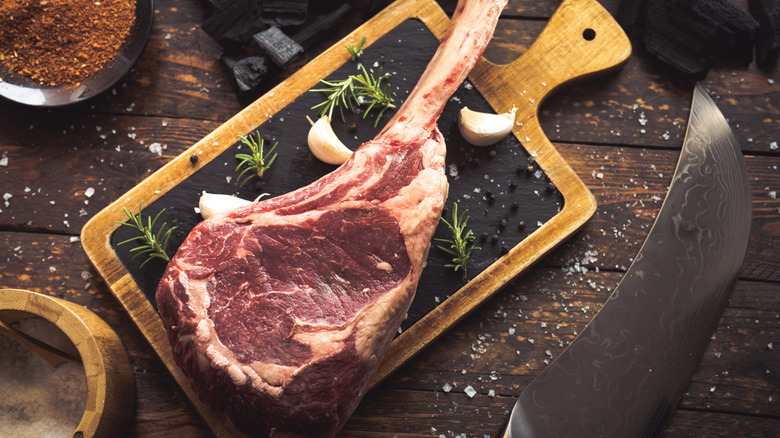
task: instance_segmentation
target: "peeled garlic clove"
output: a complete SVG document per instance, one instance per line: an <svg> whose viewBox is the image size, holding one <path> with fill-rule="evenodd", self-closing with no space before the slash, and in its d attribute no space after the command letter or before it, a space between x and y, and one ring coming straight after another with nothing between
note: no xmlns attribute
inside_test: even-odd
<svg viewBox="0 0 780 438"><path fill-rule="evenodd" d="M230 195L208 193L204 191L199 200L199 212L204 219L208 219L214 215L231 209L247 205L253 202Z"/></svg>
<svg viewBox="0 0 780 438"><path fill-rule="evenodd" d="M310 150L317 158L326 163L337 165L343 163L352 155L353 151L346 147L338 138L331 127L329 116L324 116L316 122L312 124L307 139Z"/></svg>
<svg viewBox="0 0 780 438"><path fill-rule="evenodd" d="M460 110L458 121L459 130L466 141L475 146L487 146L496 143L510 133L515 120L516 107L514 107L508 112L500 114L495 114L473 111L465 107Z"/></svg>

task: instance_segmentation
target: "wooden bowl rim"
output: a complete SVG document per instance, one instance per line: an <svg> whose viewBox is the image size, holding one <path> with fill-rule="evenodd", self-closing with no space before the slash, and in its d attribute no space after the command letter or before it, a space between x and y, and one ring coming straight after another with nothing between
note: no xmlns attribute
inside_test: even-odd
<svg viewBox="0 0 780 438"><path fill-rule="evenodd" d="M0 289L0 316L6 316L3 320L8 323L35 316L40 317L52 323L68 337L80 354L86 377L86 404L83 416L73 434L73 438L104 436L125 431L132 415L135 399L135 385L133 373L126 351L115 331L103 320L93 312L83 306L61 299L22 289Z"/></svg>

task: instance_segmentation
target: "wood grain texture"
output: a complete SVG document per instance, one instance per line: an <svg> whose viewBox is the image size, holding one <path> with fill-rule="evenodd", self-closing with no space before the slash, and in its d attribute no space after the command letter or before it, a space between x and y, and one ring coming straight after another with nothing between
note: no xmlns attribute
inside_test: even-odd
<svg viewBox="0 0 780 438"><path fill-rule="evenodd" d="M545 360L558 353L590 319L635 256L664 198L681 145L694 84L660 65L641 50L635 50L622 70L556 92L540 107L539 122L557 150L595 196L599 207L582 229L370 392L340 436L361 437L480 437L494 433L523 387L545 367ZM198 27L207 13L196 0L158 0L155 27L149 47L135 69L113 91L90 102L62 110L35 110L0 102L0 161L0 196L8 192L13 198L0 200L0 287L34 290L84 305L108 322L124 342L135 374L137 400L128 437L212 436L211 431L90 263L76 237L88 219L244 108L219 64L219 47ZM663 436L668 437L730 436L736 437L775 436L780 416L780 358L777 353L780 273L780 204L775 193L780 185L780 152L771 145L780 142L780 69L733 65L724 60L702 81L726 116L745 154L753 190L753 227L743 274L694 379ZM498 64L512 62L528 48L560 1L511 0L498 26L496 35L485 57ZM361 1L353 1L354 10L345 26L307 52L304 60L274 77L286 78L359 25ZM167 146L159 155L148 150L154 141ZM479 391L472 399L462 391L469 384ZM317 2L321 15L334 1ZM450 12L454 1L444 0L439 3ZM612 13L617 1L601 2ZM83 194L89 186L97 190L89 199ZM747 0L733 2L747 11Z"/></svg>

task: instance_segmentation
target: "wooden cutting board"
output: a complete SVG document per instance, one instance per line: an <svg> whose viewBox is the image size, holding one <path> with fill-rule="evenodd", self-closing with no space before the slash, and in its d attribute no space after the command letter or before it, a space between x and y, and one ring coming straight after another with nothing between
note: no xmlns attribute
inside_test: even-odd
<svg viewBox="0 0 780 438"><path fill-rule="evenodd" d="M581 227L595 213L595 199L541 131L537 116L540 103L562 84L615 69L627 60L631 50L627 37L608 13L594 0L565 0L528 52L513 63L499 66L480 59L468 80L452 97L438 123L448 145L449 208L457 201L461 212L467 209L479 249L465 279L450 268L447 253L432 247L409 317L387 352L371 387L375 385ZM165 265L154 260L141 268L141 260L133 260L129 245L117 244L135 235L131 229L117 224L127 219L122 208L137 212L142 202L144 215L177 227L170 240L169 253L174 251L200 219L195 210L200 192L227 193L251 200L264 191L275 197L309 183L336 168L313 159L306 145L307 115L316 119L316 111L310 108L323 100L322 94L309 92L322 79L342 79L357 72L358 64L352 60L344 45L357 43L365 36L364 53L358 62L374 73L387 72L397 105L404 100L435 50L448 25L448 18L433 0L400 0L370 20L93 217L82 230L82 244L91 261L213 431L219 436L230 435L211 410L201 403L175 362L153 296ZM481 111L504 112L517 107L515 134L490 147L469 146L457 131L457 112L464 106ZM246 152L238 137L255 133L277 143L278 158L261 182L238 186L235 153ZM392 114L388 111L380 120L347 113L344 121L335 115L334 131L352 149L372 138ZM434 237L448 237L446 226L440 226Z"/></svg>

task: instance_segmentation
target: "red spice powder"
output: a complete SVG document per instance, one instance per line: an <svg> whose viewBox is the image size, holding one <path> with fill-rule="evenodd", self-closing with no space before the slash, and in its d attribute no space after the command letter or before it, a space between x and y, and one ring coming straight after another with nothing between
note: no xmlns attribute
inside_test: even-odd
<svg viewBox="0 0 780 438"><path fill-rule="evenodd" d="M113 59L132 29L135 17L135 0L0 0L0 63L10 74L26 77L45 85L77 84L98 71Z"/></svg>

